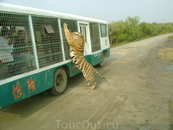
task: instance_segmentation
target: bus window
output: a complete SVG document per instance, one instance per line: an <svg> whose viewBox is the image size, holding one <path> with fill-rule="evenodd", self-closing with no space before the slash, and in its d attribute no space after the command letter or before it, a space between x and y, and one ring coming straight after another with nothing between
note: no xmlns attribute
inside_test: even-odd
<svg viewBox="0 0 173 130"><path fill-rule="evenodd" d="M35 39L37 50L38 59L39 65L40 68L53 64L60 62L63 60L62 55L62 51L61 47L60 36L59 32L58 23L57 19L50 18L38 17L33 16L32 18L33 22L34 33L35 35Z"/></svg>
<svg viewBox="0 0 173 130"><path fill-rule="evenodd" d="M107 37L107 25L105 24L100 24L101 33L101 37Z"/></svg>
<svg viewBox="0 0 173 130"><path fill-rule="evenodd" d="M35 69L35 65L31 42L30 35L28 19L28 16L26 15L18 15L12 14L0 13L0 62L1 60L0 69L0 80L3 79L30 71L31 70Z"/></svg>
<svg viewBox="0 0 173 130"><path fill-rule="evenodd" d="M84 36L85 44L87 43L87 34L86 25L81 24L80 27L80 31L83 35Z"/></svg>
<svg viewBox="0 0 173 130"><path fill-rule="evenodd" d="M92 52L93 52L97 51L101 49L100 44L99 30L98 26L99 28L98 23L91 23L89 24L90 26L90 30L91 40Z"/></svg>
<svg viewBox="0 0 173 130"><path fill-rule="evenodd" d="M69 31L72 32L77 32L77 21L71 20L69 20L61 19L61 24L63 39L64 48L65 54L65 59L67 60L68 59L72 59L70 57L69 50L69 46L66 39L64 31L63 26L64 23L68 24Z"/></svg>

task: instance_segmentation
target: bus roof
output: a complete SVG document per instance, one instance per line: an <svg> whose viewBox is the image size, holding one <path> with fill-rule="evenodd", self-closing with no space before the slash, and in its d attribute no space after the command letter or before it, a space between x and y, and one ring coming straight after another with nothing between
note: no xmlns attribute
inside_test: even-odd
<svg viewBox="0 0 173 130"><path fill-rule="evenodd" d="M85 17L74 15L63 13L56 12L50 11L39 9L28 7L16 5L7 4L3 3L0 3L0 12L13 13L22 14L33 15L52 17L66 19L70 19L82 21L95 22L107 24L107 22L105 21L91 18Z"/></svg>

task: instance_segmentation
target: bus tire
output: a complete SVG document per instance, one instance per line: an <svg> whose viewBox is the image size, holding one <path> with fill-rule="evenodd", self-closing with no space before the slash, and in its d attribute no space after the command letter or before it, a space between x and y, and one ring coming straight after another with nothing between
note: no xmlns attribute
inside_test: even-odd
<svg viewBox="0 0 173 130"><path fill-rule="evenodd" d="M52 95L56 96L61 94L64 93L65 89L66 90L68 78L67 79L67 74L65 69L61 67L62 68L58 68L55 72L54 74L53 87L49 90Z"/></svg>

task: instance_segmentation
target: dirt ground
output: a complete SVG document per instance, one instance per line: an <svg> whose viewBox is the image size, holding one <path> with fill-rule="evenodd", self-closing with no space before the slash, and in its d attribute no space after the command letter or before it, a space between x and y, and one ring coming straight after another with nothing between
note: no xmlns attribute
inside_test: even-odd
<svg viewBox="0 0 173 130"><path fill-rule="evenodd" d="M111 56L107 59L105 59L105 65L101 68L97 68L101 74L106 75L106 81L96 76L96 80L99 86L94 90L90 90L90 88L86 87L86 83L81 73L69 79L67 91L62 95L57 97L48 95L42 93L22 101L1 109L0 112L0 130L72 130L112 130L116 129L121 130L173 130L173 62L166 60L159 59L158 51L166 47L173 47L173 40L167 37L173 34L167 34L127 44L117 47L111 49Z"/></svg>

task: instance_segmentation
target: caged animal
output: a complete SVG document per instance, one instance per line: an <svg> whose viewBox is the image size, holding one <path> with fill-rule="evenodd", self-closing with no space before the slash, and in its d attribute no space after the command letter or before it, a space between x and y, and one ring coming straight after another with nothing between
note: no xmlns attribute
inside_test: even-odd
<svg viewBox="0 0 173 130"><path fill-rule="evenodd" d="M95 89L97 85L97 84L94 80L94 74L97 74L100 78L105 79L105 77L99 74L99 72L92 66L88 63L83 54L84 50L84 39L83 34L78 32L74 32L70 33L70 31L69 31L66 23L64 23L64 29L67 41L70 47L70 55L72 59L72 61L78 69L80 69L83 73L84 78L85 78L88 83L88 85L92 85L91 89Z"/></svg>

